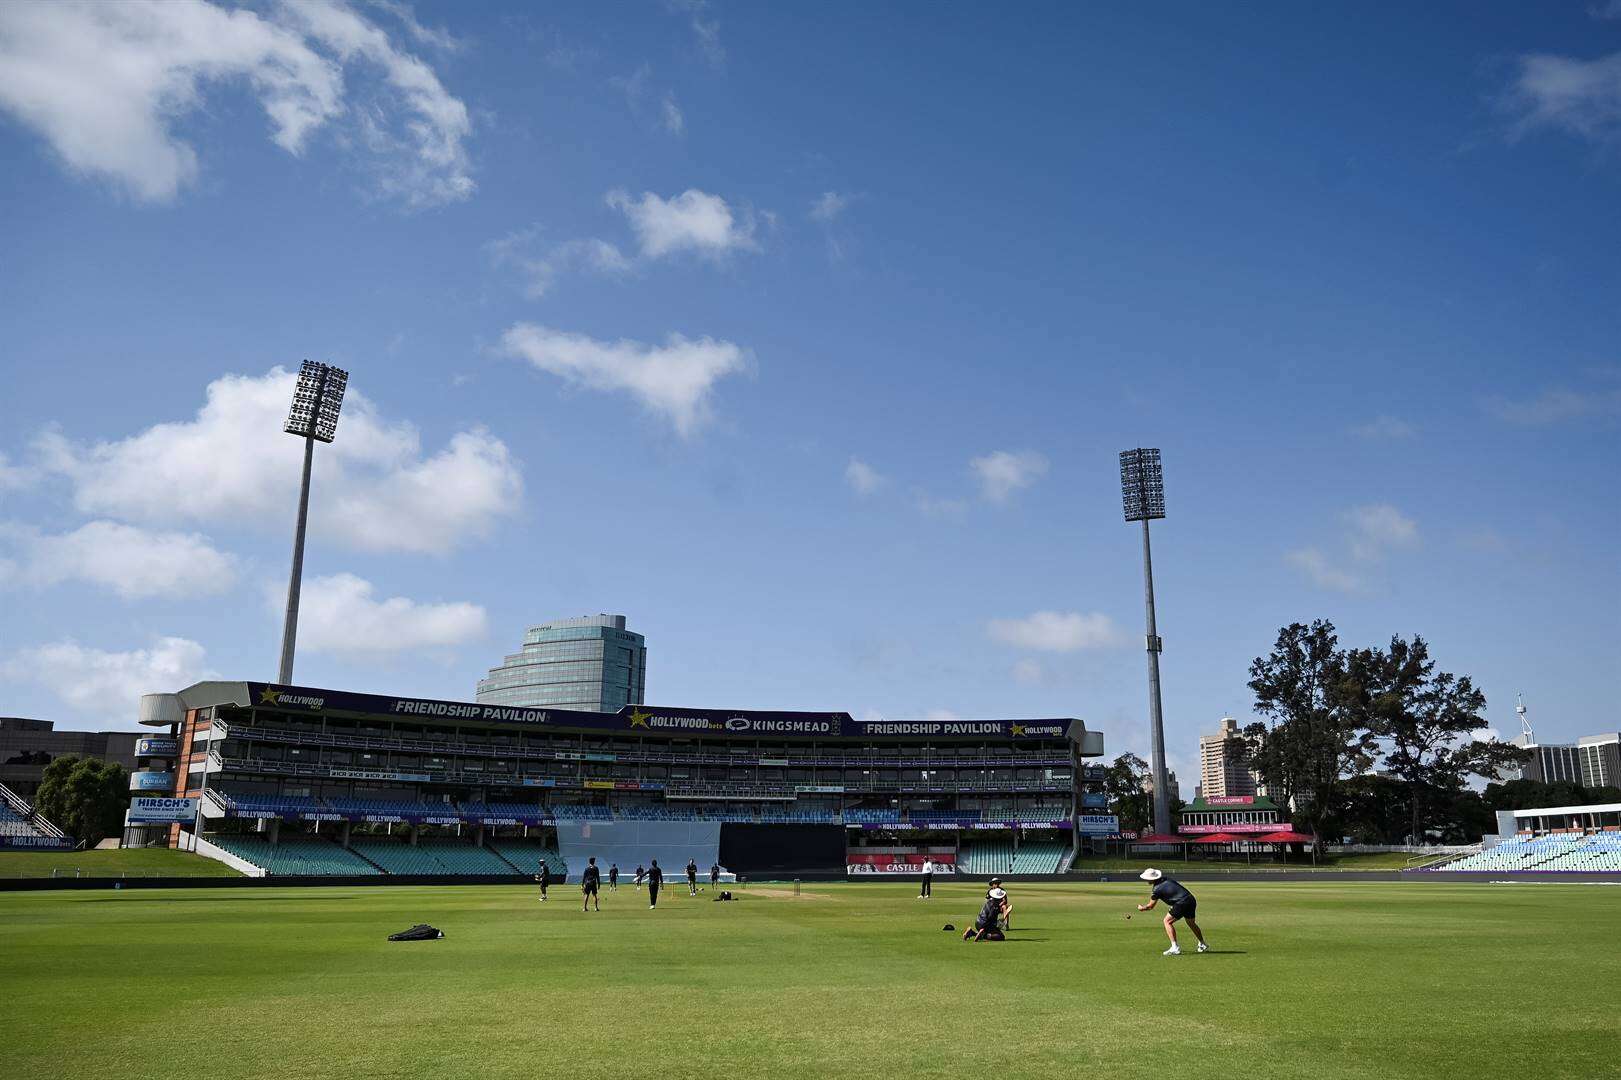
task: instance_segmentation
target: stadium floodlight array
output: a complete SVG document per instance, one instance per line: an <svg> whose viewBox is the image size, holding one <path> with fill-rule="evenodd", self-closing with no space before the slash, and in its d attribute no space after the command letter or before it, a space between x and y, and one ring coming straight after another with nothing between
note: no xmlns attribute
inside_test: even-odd
<svg viewBox="0 0 1621 1080"><path fill-rule="evenodd" d="M326 364L305 360L302 365L284 431L306 439L291 572L277 681L284 685L291 682L292 678L309 496L315 442L331 443L334 439L348 376L348 371Z"/></svg>
<svg viewBox="0 0 1621 1080"><path fill-rule="evenodd" d="M1127 523L1140 522L1142 527L1146 620L1146 646L1148 658L1154 823L1154 832L1163 835L1170 830L1168 779L1165 763L1164 737L1159 670L1159 657L1163 643L1157 632L1153 585L1149 521L1165 517L1163 476L1159 448L1136 448L1119 454L1124 517Z"/></svg>
<svg viewBox="0 0 1621 1080"><path fill-rule="evenodd" d="M345 370L330 365L305 360L302 365L284 432L328 443L333 441L348 377Z"/></svg>

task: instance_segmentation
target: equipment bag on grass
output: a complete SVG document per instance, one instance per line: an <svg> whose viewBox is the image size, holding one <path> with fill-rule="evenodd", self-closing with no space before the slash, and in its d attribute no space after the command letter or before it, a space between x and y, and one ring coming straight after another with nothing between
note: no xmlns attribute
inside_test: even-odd
<svg viewBox="0 0 1621 1080"><path fill-rule="evenodd" d="M417 924L409 929L389 936L388 941L411 941L440 939L445 936L443 932L427 924Z"/></svg>

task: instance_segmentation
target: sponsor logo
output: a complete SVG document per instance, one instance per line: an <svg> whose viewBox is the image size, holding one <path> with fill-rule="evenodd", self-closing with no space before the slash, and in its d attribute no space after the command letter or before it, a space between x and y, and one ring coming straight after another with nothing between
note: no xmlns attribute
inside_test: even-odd
<svg viewBox="0 0 1621 1080"><path fill-rule="evenodd" d="M1066 733L1064 728L1059 725L1033 725L1013 724L1011 734L1015 737L1063 737Z"/></svg>
<svg viewBox="0 0 1621 1080"><path fill-rule="evenodd" d="M259 704L271 705L281 707L302 707L314 710L322 709L326 699L319 697L295 694L268 686L261 690Z"/></svg>
<svg viewBox="0 0 1621 1080"><path fill-rule="evenodd" d="M865 733L871 735L986 735L1001 734L1004 730L1001 722L995 721L867 721L864 726Z"/></svg>
<svg viewBox="0 0 1621 1080"><path fill-rule="evenodd" d="M130 824L182 822L194 821L196 815L197 799L189 798L137 796L131 800L128 818Z"/></svg>
<svg viewBox="0 0 1621 1080"><path fill-rule="evenodd" d="M178 740L169 738L141 738L136 741L136 756L141 757L153 756L162 757L171 757L178 753Z"/></svg>

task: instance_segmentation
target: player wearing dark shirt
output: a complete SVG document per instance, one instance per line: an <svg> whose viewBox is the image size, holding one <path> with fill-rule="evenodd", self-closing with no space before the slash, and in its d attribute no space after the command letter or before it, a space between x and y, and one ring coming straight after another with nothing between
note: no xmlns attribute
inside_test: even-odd
<svg viewBox="0 0 1621 1080"><path fill-rule="evenodd" d="M1006 894L1000 887L993 887L988 893L973 926L964 931L963 940L1003 940L1000 924L1006 909Z"/></svg>
<svg viewBox="0 0 1621 1080"><path fill-rule="evenodd" d="M547 891L550 881L550 871L548 863L542 858L539 865L539 871L535 876L535 880L539 883L540 891L539 901L547 900Z"/></svg>
<svg viewBox="0 0 1621 1080"><path fill-rule="evenodd" d="M610 890L616 890L619 873L616 863L612 863L609 869L609 884Z"/></svg>
<svg viewBox="0 0 1621 1080"><path fill-rule="evenodd" d="M651 861L651 866L647 873L647 878L650 903L650 909L656 908L658 891L663 881L663 874L656 860Z"/></svg>
<svg viewBox="0 0 1621 1080"><path fill-rule="evenodd" d="M721 869L718 864L713 864L710 871L710 879L712 888L718 886Z"/></svg>
<svg viewBox="0 0 1621 1080"><path fill-rule="evenodd" d="M690 859L686 867L686 873L689 884L689 891L690 895L696 896L697 892L697 867L696 862Z"/></svg>
<svg viewBox="0 0 1621 1080"><path fill-rule="evenodd" d="M638 864L634 877L635 887L640 888L646 875L645 868Z"/></svg>
<svg viewBox="0 0 1621 1080"><path fill-rule="evenodd" d="M1209 950L1196 919L1197 902L1193 894L1177 881L1164 877L1161 871L1151 868L1142 872L1140 878L1153 884L1149 904L1137 906L1139 911L1150 911L1160 902L1164 902L1169 909L1162 921L1171 944L1163 955L1181 955L1174 924L1178 919L1184 920L1197 938L1199 954Z"/></svg>
<svg viewBox="0 0 1621 1080"><path fill-rule="evenodd" d="M590 857L582 876L583 910L589 910L594 902L596 910L600 911L600 900L599 896L600 882L600 870L596 865L594 857Z"/></svg>

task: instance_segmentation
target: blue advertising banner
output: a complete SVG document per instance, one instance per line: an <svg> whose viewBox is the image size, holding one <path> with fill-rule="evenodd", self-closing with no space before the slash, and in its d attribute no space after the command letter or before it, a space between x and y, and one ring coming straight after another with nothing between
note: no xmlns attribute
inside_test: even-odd
<svg viewBox="0 0 1621 1080"><path fill-rule="evenodd" d="M334 712L374 716L411 717L549 726L558 728L715 737L759 737L875 739L963 739L1062 740L1085 728L1074 718L963 720L857 720L844 712L822 713L698 709L654 706L627 706L615 714L489 705L431 699L397 698L312 688L247 683L251 706L311 713Z"/></svg>
<svg viewBox="0 0 1621 1080"><path fill-rule="evenodd" d="M175 773L167 771L137 771L130 774L130 791L172 791L174 787Z"/></svg>
<svg viewBox="0 0 1621 1080"><path fill-rule="evenodd" d="M129 824L141 824L191 822L196 819L198 799L192 798L138 796L131 799L127 820Z"/></svg>
<svg viewBox="0 0 1621 1080"><path fill-rule="evenodd" d="M159 757L174 758L178 753L178 739L163 737L137 738L135 748L136 757Z"/></svg>
<svg viewBox="0 0 1621 1080"><path fill-rule="evenodd" d="M10 836L0 835L0 849L38 850L72 850L74 845L71 839L45 836Z"/></svg>

